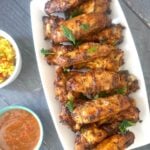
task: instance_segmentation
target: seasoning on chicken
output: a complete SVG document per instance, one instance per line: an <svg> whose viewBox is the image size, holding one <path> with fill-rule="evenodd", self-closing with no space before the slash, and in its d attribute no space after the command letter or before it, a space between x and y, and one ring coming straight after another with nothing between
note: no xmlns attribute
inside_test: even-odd
<svg viewBox="0 0 150 150"><path fill-rule="evenodd" d="M126 96L120 95L115 95L113 96L104 98L100 98L95 100L88 101L83 104L80 104L73 110L72 114L71 114L74 121L81 126L85 124L87 124L97 122L101 122L105 123L112 118L112 117L120 112L125 110L131 106L131 103L129 102L130 98Z"/></svg>
<svg viewBox="0 0 150 150"><path fill-rule="evenodd" d="M72 18L82 14L94 13L98 12L100 13L104 13L109 12L110 6L110 0L89 0L83 3L77 7L73 9L69 10L66 12L67 16L69 16L69 18Z"/></svg>
<svg viewBox="0 0 150 150"><path fill-rule="evenodd" d="M98 42L104 44L116 45L121 43L123 39L123 35L122 35L124 27L120 24L116 24L115 26L114 24L109 27L106 27L108 28L101 30L103 31L97 31L93 34L88 35L84 37L83 36L81 40L79 41L81 42ZM54 30L61 24L65 21L65 19L56 17L57 16L48 16L50 17L45 16L43 17L44 33L45 39L51 39L51 35L53 30ZM85 27L87 26L85 25L84 25Z"/></svg>
<svg viewBox="0 0 150 150"><path fill-rule="evenodd" d="M113 71L118 71L120 66L123 65L124 61L123 59L124 53L123 51L117 49L117 50L112 51L107 57L103 57L95 59L91 61L84 63L83 63L76 65L73 66L74 69L80 69L84 68L91 69L101 69Z"/></svg>
<svg viewBox="0 0 150 150"><path fill-rule="evenodd" d="M139 120L139 110L135 107L131 106L131 107L124 111L118 114L112 122L98 126L98 124L90 124L84 127L82 127L80 132L77 132L75 140L75 150L86 150L87 148L91 148L93 147L109 136L110 136L119 132L119 128L121 121L125 120L129 120L135 123L136 122ZM119 118L119 119L117 118L118 116Z"/></svg>
<svg viewBox="0 0 150 150"><path fill-rule="evenodd" d="M125 135L117 134L110 137L103 141L95 148L92 150L123 150L132 144L133 144L135 137L133 133L131 132L127 132Z"/></svg>
<svg viewBox="0 0 150 150"><path fill-rule="evenodd" d="M69 42L67 41L73 42L74 46L76 43L76 42L82 39L82 37L84 37L92 33L97 31L98 29L99 31L101 30L108 26L110 24L110 20L106 15L98 13L91 13L89 14L84 14L68 20L62 22L56 29L52 31L51 38L51 40L55 43Z"/></svg>
<svg viewBox="0 0 150 150"><path fill-rule="evenodd" d="M51 13L58 12L62 12L72 8L74 8L78 5L85 1L86 0L49 0L45 5L45 11L49 16Z"/></svg>
<svg viewBox="0 0 150 150"><path fill-rule="evenodd" d="M87 36L83 38L82 39L83 42L93 41L94 42L98 42L102 44L106 44L115 45L120 44L123 40L123 35L122 35L124 27L120 24L114 25L115 24L111 25L112 26L108 27L105 29L99 32L97 32L94 34Z"/></svg>
<svg viewBox="0 0 150 150"><path fill-rule="evenodd" d="M85 43L76 47L71 50L73 51L65 52L61 55L60 53L56 53L55 55L51 55L47 57L47 62L50 64L54 64L58 65L62 67L67 67L78 64L87 62L93 60L97 58L104 57L108 56L111 52L117 49L117 48L110 45L101 45L97 43L92 43L92 42L90 43ZM66 50L66 47L57 46L55 47L54 45L52 52L55 48L60 49L59 52L62 51Z"/></svg>
<svg viewBox="0 0 150 150"><path fill-rule="evenodd" d="M61 24L64 20L65 22L65 19L55 16L48 16L50 17L46 16L43 16L42 21L43 19L43 23L44 35L45 40L48 39L52 38L51 37L52 31L58 27L60 23Z"/></svg>
<svg viewBox="0 0 150 150"><path fill-rule="evenodd" d="M136 79L133 75L128 75L130 74L126 71L114 72L102 70L90 70L92 71L84 72L79 72L75 74L67 81L66 86L68 91L72 91L78 93L82 93L82 94L87 96L90 95L94 95L99 94L106 93L106 95L113 93L126 94L136 91L138 88L138 83Z"/></svg>
<svg viewBox="0 0 150 150"><path fill-rule="evenodd" d="M54 45L56 46L52 46L52 48L48 51L50 52L49 55L46 56L47 63L50 65L56 65L57 63L57 58L59 61L59 57L65 55L65 53L70 52L74 49L73 47L69 45L65 46L64 46Z"/></svg>
<svg viewBox="0 0 150 150"><path fill-rule="evenodd" d="M69 100L69 99L73 98L71 99L76 99L78 102L77 98L80 96L78 95L80 94L69 91L67 91L66 86L66 82L75 72L66 73L69 71L64 69L60 67L56 69L56 76L54 84L55 86L55 91L56 99L60 101L62 104L66 104Z"/></svg>

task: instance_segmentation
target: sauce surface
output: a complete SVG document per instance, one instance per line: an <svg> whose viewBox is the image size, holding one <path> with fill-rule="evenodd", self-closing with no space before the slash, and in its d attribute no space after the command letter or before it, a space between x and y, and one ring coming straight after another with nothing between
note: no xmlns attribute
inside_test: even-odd
<svg viewBox="0 0 150 150"><path fill-rule="evenodd" d="M0 36L0 83L4 82L5 80L11 76L15 69L16 57L15 51L14 50L10 42L6 39Z"/></svg>
<svg viewBox="0 0 150 150"><path fill-rule="evenodd" d="M38 142L40 135L40 130L39 125L37 121L32 114L24 110L18 109L13 109L15 110L11 110L5 113L0 116L0 149L5 150L33 150L36 145Z"/></svg>

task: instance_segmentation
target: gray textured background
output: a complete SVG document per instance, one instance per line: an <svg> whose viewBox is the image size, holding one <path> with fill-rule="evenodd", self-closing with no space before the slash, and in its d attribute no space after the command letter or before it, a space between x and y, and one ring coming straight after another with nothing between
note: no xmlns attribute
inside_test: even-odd
<svg viewBox="0 0 150 150"><path fill-rule="evenodd" d="M26 106L30 108L36 112L42 120L44 128L45 134L43 144L40 150L62 150L62 147L60 143L48 110L41 83L37 67L34 50L32 38L31 26L30 17L30 9L29 11L30 0L0 0L0 29L1 29L9 33L16 41L20 49L22 55L23 63L22 70L18 78L10 85L3 89L0 89L0 109L4 107L9 105L16 104ZM150 23L150 0L120 0L121 4L126 16L134 38L142 65L147 87L148 96L150 96L150 31L149 27ZM136 150L150 150L150 144L141 148Z"/></svg>

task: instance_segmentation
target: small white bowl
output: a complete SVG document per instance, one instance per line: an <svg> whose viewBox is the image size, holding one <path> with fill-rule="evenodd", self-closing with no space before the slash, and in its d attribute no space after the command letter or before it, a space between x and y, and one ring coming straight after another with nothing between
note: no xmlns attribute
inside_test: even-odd
<svg viewBox="0 0 150 150"><path fill-rule="evenodd" d="M19 109L24 110L28 112L32 115L33 115L37 122L38 122L40 130L40 136L38 142L35 147L34 150L39 150L42 144L44 134L43 129L42 123L40 119L35 112L34 112L30 109L26 107L17 105L11 105L13 106L8 106L1 109L0 110L0 116L1 116L6 112L11 111L9 110Z"/></svg>
<svg viewBox="0 0 150 150"><path fill-rule="evenodd" d="M21 71L22 63L21 55L18 47L16 43L12 37L5 32L1 30L0 31L0 36L3 37L9 41L13 47L16 55L16 60L15 69L11 76L3 82L1 83L0 84L0 88L2 88L8 85L16 79L20 72Z"/></svg>

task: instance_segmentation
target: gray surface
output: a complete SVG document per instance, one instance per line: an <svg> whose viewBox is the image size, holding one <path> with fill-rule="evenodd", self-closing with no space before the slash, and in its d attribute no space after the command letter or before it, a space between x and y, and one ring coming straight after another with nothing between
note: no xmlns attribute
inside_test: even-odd
<svg viewBox="0 0 150 150"><path fill-rule="evenodd" d="M44 141L41 150L62 150L62 148L58 138L49 113L45 98L43 92L39 75L35 58L32 36L30 18L29 6L30 0L0 0L0 29L4 30L14 37L21 51L23 60L23 65L22 70L17 80L10 85L3 89L0 89L0 109L8 105L18 104L29 107L37 113L41 119L43 123L45 133L44 136ZM136 14L141 13L149 21L150 14L148 9L150 5L150 0L135 0L129 1L132 2L130 9L123 0L120 0L124 11L126 16L134 38L140 58L142 65L146 83L148 95L150 96L150 68L149 70L150 62L150 31L149 29L135 13L135 12L130 10L133 8L136 12ZM150 145L137 149L138 150L150 150ZM141 6L141 1L143 3Z"/></svg>

